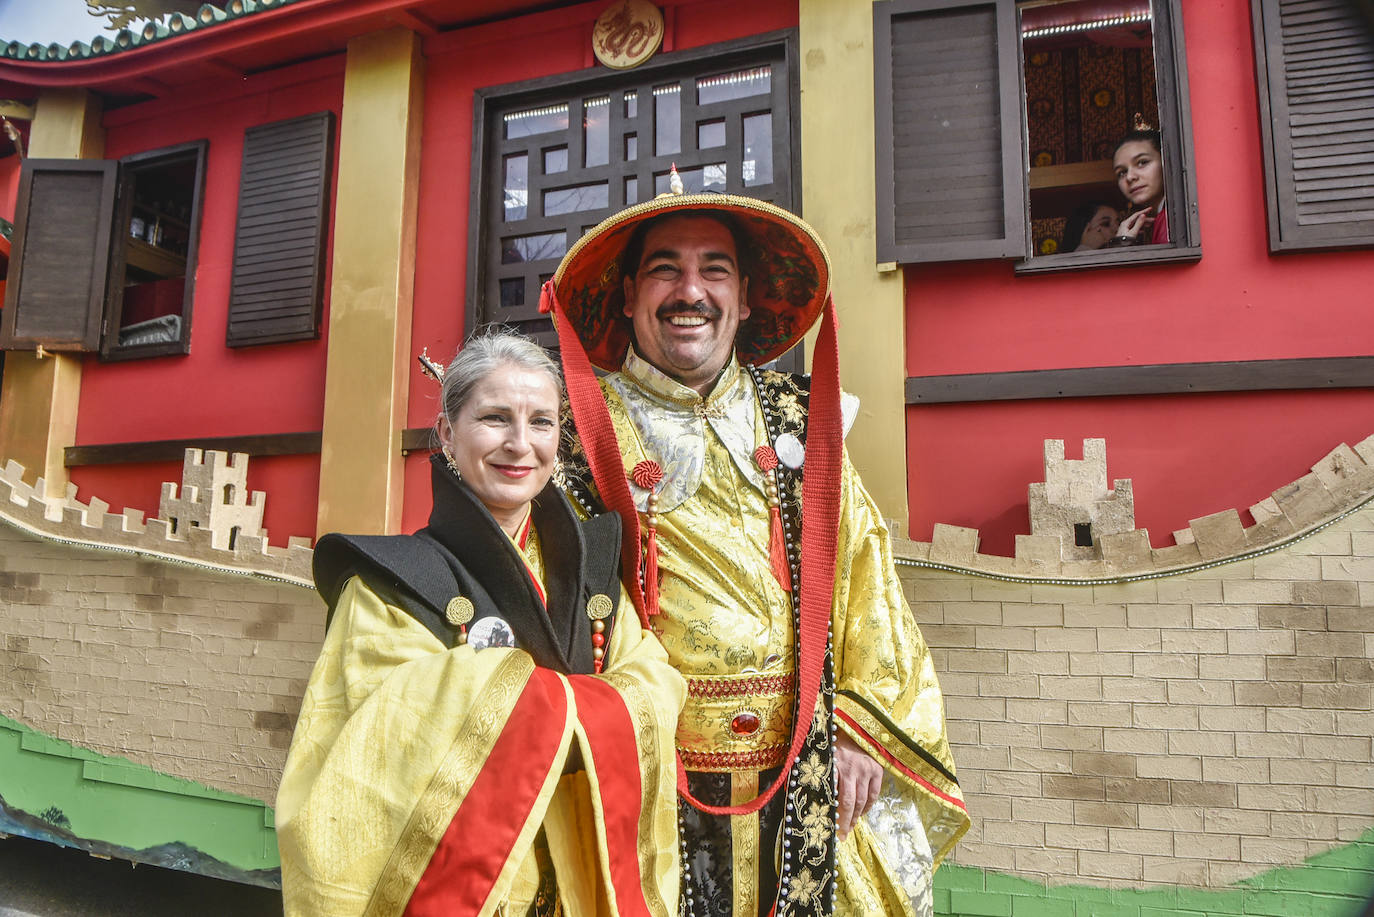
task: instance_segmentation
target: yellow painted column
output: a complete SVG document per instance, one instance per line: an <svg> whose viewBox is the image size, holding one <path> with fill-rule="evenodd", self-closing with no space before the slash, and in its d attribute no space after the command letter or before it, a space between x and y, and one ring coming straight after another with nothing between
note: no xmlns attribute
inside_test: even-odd
<svg viewBox="0 0 1374 917"><path fill-rule="evenodd" d="M399 531L403 476L400 436L404 426L410 362L416 223L422 117L423 65L418 35L398 28L353 39L348 45L339 147L339 173L335 215L317 532L392 533Z"/></svg>
<svg viewBox="0 0 1374 917"><path fill-rule="evenodd" d="M904 292L902 272L889 265L881 270L876 262L873 57L873 32L871 3L799 0L799 15L803 216L822 235L832 259L843 388L861 398L861 411L847 439L850 455L883 515L906 527L908 518L905 427Z"/></svg>
<svg viewBox="0 0 1374 917"><path fill-rule="evenodd" d="M47 494L60 497L69 482L63 454L64 447L74 445L82 370L82 354L50 354L40 359L35 351L9 351L5 356L3 388L0 392L0 463L16 460L25 466L27 482L42 476ZM103 155L104 133L101 125L102 107L99 98L83 90L51 90L39 95L31 130L28 155L33 158L99 158Z"/></svg>

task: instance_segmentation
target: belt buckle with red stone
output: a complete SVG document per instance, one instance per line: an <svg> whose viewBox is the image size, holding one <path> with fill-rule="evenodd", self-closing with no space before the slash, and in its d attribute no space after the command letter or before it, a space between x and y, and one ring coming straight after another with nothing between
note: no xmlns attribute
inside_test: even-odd
<svg viewBox="0 0 1374 917"><path fill-rule="evenodd" d="M757 732L762 725L761 716L757 711L747 708L738 712L730 722L731 731L740 736L750 736Z"/></svg>

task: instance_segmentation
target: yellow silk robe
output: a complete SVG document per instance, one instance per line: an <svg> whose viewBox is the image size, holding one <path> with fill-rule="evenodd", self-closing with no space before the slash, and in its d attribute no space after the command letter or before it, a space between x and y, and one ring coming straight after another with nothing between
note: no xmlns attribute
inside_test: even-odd
<svg viewBox="0 0 1374 917"><path fill-rule="evenodd" d="M657 494L661 613L652 623L674 666L689 678L731 676L753 669L768 674L791 672L795 639L791 598L774 577L769 558L770 520L762 473L752 459L755 446L769 442L752 378L733 361L705 399L644 362L631 349L622 370L601 382L627 473L641 460L654 459L665 472ZM842 469L837 564L831 614L838 725L886 768L881 799L837 848L836 914L929 914L933 871L968 826L945 729L944 706L929 651L909 609L894 568L887 528L846 455ZM727 727L739 704L689 697L678 731L679 750L716 742L740 746ZM746 861L759 846L757 817L733 816L735 913L755 914L759 897L773 890L752 888ZM765 714L763 728L749 740L757 747L785 744L792 731L790 697L781 719ZM733 769L732 784L737 803L757 795L758 773ZM647 490L631 485L641 514L646 508ZM780 411L802 413L801 403L784 398ZM803 779L823 765L802 760Z"/></svg>
<svg viewBox="0 0 1374 917"><path fill-rule="evenodd" d="M542 828L565 915L621 914L608 846L602 782L620 780L615 771L638 768L639 793L637 862L622 860L620 878L637 876L649 914L676 915L678 878L672 736L685 689L656 640L638 627L630 601L622 595L619 625L612 628L606 668L601 676L565 676L535 667L529 655L518 649L447 647L403 609L385 602L356 575L344 587L306 694L279 792L276 809L286 916L402 915L455 817L466 802L496 810L496 819L520 817L517 838L489 893L466 914L525 914L541 882L535 840ZM509 721L523 691L539 674L568 711L552 725L557 751L529 775L543 783L529 813L502 811L501 797L470 800L468 792L503 776L482 770L503 738L519 743L524 722ZM599 710L581 710L574 686L591 679L616 691L632 723L637 761L597 759L587 738ZM564 765L573 746L581 750L582 770L564 776ZM475 832L456 846L480 852L487 835Z"/></svg>

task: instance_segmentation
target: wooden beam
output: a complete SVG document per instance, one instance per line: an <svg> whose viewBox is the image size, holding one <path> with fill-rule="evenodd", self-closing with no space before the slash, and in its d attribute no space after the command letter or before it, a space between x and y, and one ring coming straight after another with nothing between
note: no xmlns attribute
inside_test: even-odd
<svg viewBox="0 0 1374 917"><path fill-rule="evenodd" d="M428 451L437 448L437 434L433 426L417 428L407 428L402 431L401 442L401 450L403 455L413 451Z"/></svg>
<svg viewBox="0 0 1374 917"><path fill-rule="evenodd" d="M307 454L319 454L323 435L317 431L294 433L192 438L135 442L96 444L66 447L64 451L64 467L170 461L181 461L187 448L245 453L253 457ZM433 427L403 429L400 444L402 455L414 451L431 451L435 444Z"/></svg>
<svg viewBox="0 0 1374 917"><path fill-rule="evenodd" d="M134 88L138 91L157 98L162 98L171 94L173 88L166 83L148 76L142 76L131 81Z"/></svg>
<svg viewBox="0 0 1374 917"><path fill-rule="evenodd" d="M418 34L394 27L354 38L348 43L341 119L338 132L337 189L333 202L331 301L328 320L323 423L324 448L321 455L317 533L344 531L365 534L387 534L400 532L404 467L398 444L405 425L409 379L413 372L410 354L425 70Z"/></svg>
<svg viewBox="0 0 1374 917"><path fill-rule="evenodd" d="M196 63L220 77L237 80L244 78L245 74L242 69L236 67L217 57L206 57Z"/></svg>
<svg viewBox="0 0 1374 917"><path fill-rule="evenodd" d="M207 437L152 441L98 444L66 447L64 451L64 463L66 467L112 464L125 464L146 462L181 461L187 448L246 453L251 457L257 457L319 453L321 446L321 432L308 432L218 437Z"/></svg>
<svg viewBox="0 0 1374 917"><path fill-rule="evenodd" d="M13 120L33 121L35 114L35 105L24 102L8 99L0 100L0 115Z"/></svg>
<svg viewBox="0 0 1374 917"><path fill-rule="evenodd" d="M1125 366L908 377L905 384L906 404L913 405L1107 396L1374 387L1374 356L1342 357Z"/></svg>
<svg viewBox="0 0 1374 917"><path fill-rule="evenodd" d="M440 32L437 24L423 15L410 9L402 9L389 12L388 17L392 21L426 37L436 36Z"/></svg>

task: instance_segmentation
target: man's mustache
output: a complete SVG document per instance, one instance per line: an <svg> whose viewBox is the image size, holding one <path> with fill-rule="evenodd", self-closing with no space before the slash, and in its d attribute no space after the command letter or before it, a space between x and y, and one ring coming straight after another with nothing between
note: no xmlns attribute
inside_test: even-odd
<svg viewBox="0 0 1374 917"><path fill-rule="evenodd" d="M721 310L702 301L691 303L683 301L662 305L655 313L658 320L664 320L676 316L699 316L711 321L719 319L722 314Z"/></svg>

